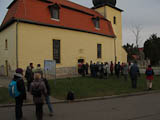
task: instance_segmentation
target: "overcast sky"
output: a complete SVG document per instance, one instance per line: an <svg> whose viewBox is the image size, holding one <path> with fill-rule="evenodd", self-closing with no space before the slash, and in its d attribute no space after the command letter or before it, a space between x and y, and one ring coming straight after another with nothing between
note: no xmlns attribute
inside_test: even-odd
<svg viewBox="0 0 160 120"><path fill-rule="evenodd" d="M159 14L160 10L160 0L117 0L117 7L124 10L123 14L123 44L130 43L135 43L135 37L132 32L133 26L139 25L142 27L141 34L141 46L142 46L145 40L153 33L157 33L158 36L160 36L160 18ZM6 7L14 0L0 0L0 23L1 23L7 11ZM88 7L93 7L92 0L70 0L72 1L85 6Z"/></svg>

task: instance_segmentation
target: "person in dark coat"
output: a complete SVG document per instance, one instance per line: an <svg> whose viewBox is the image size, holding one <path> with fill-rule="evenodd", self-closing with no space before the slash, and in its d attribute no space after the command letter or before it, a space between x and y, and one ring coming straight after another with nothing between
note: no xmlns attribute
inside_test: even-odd
<svg viewBox="0 0 160 120"><path fill-rule="evenodd" d="M89 65L87 62L85 66L86 74L87 75L88 75L88 71Z"/></svg>
<svg viewBox="0 0 160 120"><path fill-rule="evenodd" d="M90 61L90 69L91 77L95 76L93 75L93 71L94 63L93 65L92 61Z"/></svg>
<svg viewBox="0 0 160 120"><path fill-rule="evenodd" d="M85 75L85 71L86 67L84 63L82 63L82 69L81 67L82 71L82 76L85 77L86 73Z"/></svg>
<svg viewBox="0 0 160 120"><path fill-rule="evenodd" d="M78 72L81 76L82 72L82 63L78 63Z"/></svg>
<svg viewBox="0 0 160 120"><path fill-rule="evenodd" d="M15 98L15 110L16 120L21 120L23 117L23 110L22 112L23 101L26 100L26 91L24 82L23 77L23 69L19 68L15 70L17 71L16 72L13 79L15 81L17 81L17 89L20 93L20 95L19 96Z"/></svg>
<svg viewBox="0 0 160 120"><path fill-rule="evenodd" d="M93 66L92 70L93 68L93 77L96 77L97 75L96 68L96 64L94 62Z"/></svg>
<svg viewBox="0 0 160 120"><path fill-rule="evenodd" d="M114 66L112 61L111 60L110 68L110 72L113 77L113 72Z"/></svg>
<svg viewBox="0 0 160 120"><path fill-rule="evenodd" d="M120 63L119 61L118 64L115 64L115 73L118 79L120 76L120 72L121 68Z"/></svg>
<svg viewBox="0 0 160 120"><path fill-rule="evenodd" d="M99 69L99 65L98 61L95 65L95 77L98 77Z"/></svg>
<svg viewBox="0 0 160 120"><path fill-rule="evenodd" d="M136 62L131 66L130 70L130 74L132 86L132 88L137 88L137 83L138 75L140 75L139 68L136 63Z"/></svg>
<svg viewBox="0 0 160 120"><path fill-rule="evenodd" d="M26 70L25 77L27 81L27 90L29 93L30 89L29 91L31 83L33 82L34 77L33 68L34 70L33 63L30 63L30 64L27 68Z"/></svg>
<svg viewBox="0 0 160 120"><path fill-rule="evenodd" d="M104 64L102 62L100 65L100 70L99 68L100 72L100 78L103 78L104 76Z"/></svg>

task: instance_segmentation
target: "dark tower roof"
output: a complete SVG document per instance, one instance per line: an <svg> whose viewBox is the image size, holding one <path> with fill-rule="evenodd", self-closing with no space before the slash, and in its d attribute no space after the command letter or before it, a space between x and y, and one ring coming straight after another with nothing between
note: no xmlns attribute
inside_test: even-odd
<svg viewBox="0 0 160 120"><path fill-rule="evenodd" d="M108 4L114 6L116 5L116 0L92 0L95 7L98 6L105 5L103 4Z"/></svg>

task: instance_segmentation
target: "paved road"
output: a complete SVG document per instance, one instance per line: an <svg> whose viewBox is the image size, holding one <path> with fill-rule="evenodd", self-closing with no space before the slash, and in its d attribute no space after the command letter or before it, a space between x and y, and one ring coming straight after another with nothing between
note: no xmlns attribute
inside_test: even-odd
<svg viewBox="0 0 160 120"><path fill-rule="evenodd" d="M105 100L92 101L76 103L62 104L58 104L54 105L55 112L55 116L53 117L49 117L48 114L48 110L46 106L44 108L44 120L160 120L160 93L155 93L157 94L152 94L140 96L128 97L124 98L120 98ZM14 120L14 108L0 108L0 119L3 120ZM28 106L23 108L24 110L24 120L35 120L34 110L34 106Z"/></svg>

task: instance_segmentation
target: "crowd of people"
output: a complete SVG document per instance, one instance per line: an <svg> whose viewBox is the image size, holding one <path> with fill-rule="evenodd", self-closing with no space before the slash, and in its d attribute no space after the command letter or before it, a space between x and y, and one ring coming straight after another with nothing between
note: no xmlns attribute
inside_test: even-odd
<svg viewBox="0 0 160 120"><path fill-rule="evenodd" d="M106 62L105 63L101 62L92 63L94 62L90 61L90 62L90 66L87 62L86 64L84 63L78 63L78 73L83 76L89 75L89 71L90 71L90 75L93 77L98 77L102 78L104 77L108 78L110 74L112 76L115 72L115 75L119 78L121 73L123 75L124 75L128 74L129 68L131 65L132 64L122 63L121 65L119 61L118 64L113 64L112 60L110 63ZM125 78L126 79L127 79L126 75Z"/></svg>
<svg viewBox="0 0 160 120"><path fill-rule="evenodd" d="M120 78L120 76L123 76L125 81L127 81L129 76L130 76L132 85L132 88L137 88L137 80L140 75L139 67L138 67L136 62L132 63L120 63L120 62L113 64L112 60L110 63L106 62L105 63L101 62L98 62L94 63L91 61L90 60L90 64L86 63L78 63L78 73L84 77L85 76L97 77L102 78L109 78L109 76L113 76L114 74L118 77L116 78ZM154 72L151 66L152 65L149 65L145 73L147 77L147 85L149 90L153 89L152 88L152 83Z"/></svg>
<svg viewBox="0 0 160 120"><path fill-rule="evenodd" d="M43 69L42 69L40 64L37 64L37 68L34 68L33 63L29 63L31 64L27 67L25 74L25 77L27 81L27 91L33 96L33 100L35 104L36 110L36 114L37 120L43 120L43 106L44 102L46 102L48 106L50 114L48 115L52 116L53 114L53 107L50 101L50 87L46 78L44 78ZM89 73L91 77L108 78L108 77L113 75L114 73L119 79L120 75L123 75L126 82L128 78L128 74L129 74L131 78L132 88L137 88L137 80L140 75L139 69L136 63L122 63L121 65L119 61L117 64L113 64L112 60L109 65L107 62L103 63L99 63L101 62L93 63L91 60L90 64L79 63L78 66L78 72L83 76L89 75ZM17 68L13 79L9 85L9 92L11 97L15 98L15 102L16 102L15 106L15 110L16 120L21 120L23 117L22 107L23 105L23 101L27 99L26 90L24 81L23 77L24 73L23 69L19 68ZM150 91L152 88L152 84L154 72L151 66L152 65L149 65L145 72L147 80L147 86ZM71 98L74 98L73 94Z"/></svg>

